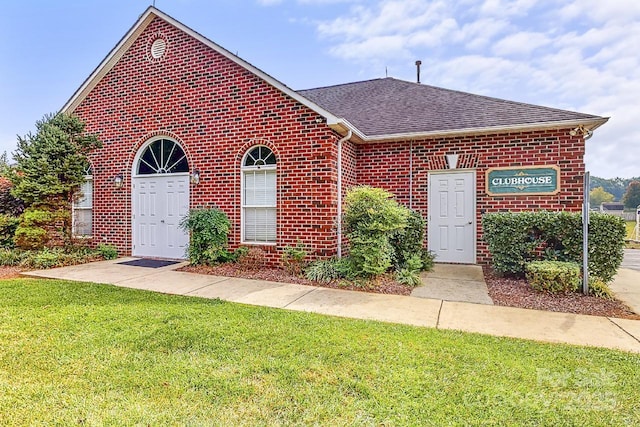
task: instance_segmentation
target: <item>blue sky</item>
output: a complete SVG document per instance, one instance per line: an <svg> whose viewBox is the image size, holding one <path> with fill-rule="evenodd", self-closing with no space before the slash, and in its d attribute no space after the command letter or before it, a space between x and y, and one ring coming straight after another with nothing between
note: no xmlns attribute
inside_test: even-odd
<svg viewBox="0 0 640 427"><path fill-rule="evenodd" d="M512 0L187 0L157 0L155 6L296 90L388 76L415 81L415 59L422 60L422 82L452 89L612 117L587 143L587 168L594 175L604 177L640 177L640 5L638 0ZM58 111L149 5L152 0L22 0L3 3L0 26L0 151L14 151L17 135L25 135L44 114Z"/></svg>

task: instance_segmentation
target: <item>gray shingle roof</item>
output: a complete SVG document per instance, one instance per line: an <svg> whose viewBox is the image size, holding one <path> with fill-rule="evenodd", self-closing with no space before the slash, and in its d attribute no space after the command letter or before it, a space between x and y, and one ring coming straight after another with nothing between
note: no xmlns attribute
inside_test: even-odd
<svg viewBox="0 0 640 427"><path fill-rule="evenodd" d="M399 80L392 78L378 79L299 91L298 93L337 116L347 120L367 136L375 136L411 133L443 132L479 128L500 128L552 122L604 119L597 116L499 99Z"/></svg>

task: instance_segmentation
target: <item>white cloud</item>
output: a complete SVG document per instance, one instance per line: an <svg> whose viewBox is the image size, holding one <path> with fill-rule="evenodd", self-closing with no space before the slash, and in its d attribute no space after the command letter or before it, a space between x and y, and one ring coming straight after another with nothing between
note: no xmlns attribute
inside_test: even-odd
<svg viewBox="0 0 640 427"><path fill-rule="evenodd" d="M575 0L568 4L563 0L552 0L542 3L532 0L507 1L499 0L445 2L438 0L380 0L370 2L367 7L355 5L335 19L317 23L317 32L329 45L329 53L339 59L360 64L366 68L383 63L393 70L402 70L397 77L413 80L414 70L409 59L423 59L424 81L430 84L510 99L612 117L610 121L597 131L588 144L587 166L596 176L640 176L640 163L629 152L640 152L640 131L636 130L640 110L640 56L637 51L640 44L640 0L619 0L608 2L597 0Z"/></svg>
<svg viewBox="0 0 640 427"><path fill-rule="evenodd" d="M493 53L499 56L522 55L530 55L535 50L549 44L549 39L545 34L534 32L519 32L517 33L508 35L495 43L492 49Z"/></svg>

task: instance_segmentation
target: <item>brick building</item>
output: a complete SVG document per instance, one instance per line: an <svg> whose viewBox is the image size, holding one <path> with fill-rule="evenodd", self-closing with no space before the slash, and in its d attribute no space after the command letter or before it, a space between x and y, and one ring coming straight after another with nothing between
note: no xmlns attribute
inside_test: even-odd
<svg viewBox="0 0 640 427"><path fill-rule="evenodd" d="M607 118L502 100L386 78L301 91L294 90L151 6L63 107L63 111L79 115L87 124L88 131L97 133L105 146L91 154L92 166L84 191L87 196L74 207L75 233L92 237L94 242L115 244L121 253L145 257L182 258L189 237L176 225L189 208L217 206L231 219L230 246L261 245L274 261L285 246L303 242L316 256L334 255L339 251L341 206L338 202L347 189L360 183L390 189L401 203L421 212L428 220L427 243L442 262L474 263L487 261L488 254L481 240L481 215L486 212L542 209L578 211L581 206L584 142Z"/></svg>

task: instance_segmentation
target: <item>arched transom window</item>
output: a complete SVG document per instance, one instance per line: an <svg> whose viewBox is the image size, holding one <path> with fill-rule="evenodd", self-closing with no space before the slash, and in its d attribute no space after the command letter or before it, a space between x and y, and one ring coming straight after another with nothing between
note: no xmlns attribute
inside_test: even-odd
<svg viewBox="0 0 640 427"><path fill-rule="evenodd" d="M276 158L272 150L265 146L255 146L248 150L243 159L242 166L242 241L248 243L257 243L270 244L276 242Z"/></svg>
<svg viewBox="0 0 640 427"><path fill-rule="evenodd" d="M185 153L178 143L168 139L160 139L152 142L145 148L138 161L137 171L137 175L163 174L172 173L185 173L189 172L189 168L187 159Z"/></svg>

